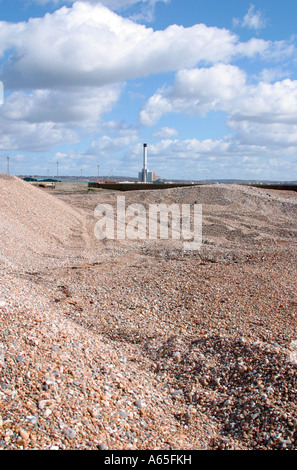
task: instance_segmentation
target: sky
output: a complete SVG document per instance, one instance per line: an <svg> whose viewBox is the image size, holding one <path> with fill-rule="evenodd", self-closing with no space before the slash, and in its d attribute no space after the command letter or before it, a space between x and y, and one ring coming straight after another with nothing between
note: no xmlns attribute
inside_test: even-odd
<svg viewBox="0 0 297 470"><path fill-rule="evenodd" d="M162 179L201 180L224 179L290 181L297 179L297 0L240 0L88 0L0 0L0 172L6 173L8 156L11 174L56 176L59 161L59 176L94 176L113 175L137 177L142 168L143 142L148 144L148 169ZM1 102L1 85L3 85L3 98Z"/></svg>

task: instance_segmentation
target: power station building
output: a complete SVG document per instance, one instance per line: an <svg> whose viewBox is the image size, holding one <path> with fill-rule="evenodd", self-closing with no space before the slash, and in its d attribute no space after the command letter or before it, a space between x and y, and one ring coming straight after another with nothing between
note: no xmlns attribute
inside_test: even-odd
<svg viewBox="0 0 297 470"><path fill-rule="evenodd" d="M156 180L156 176L154 172L152 172L148 171L147 166L147 144L143 144L143 168L141 172L139 172L138 176L138 180L141 182L145 183L149 182L153 182Z"/></svg>
<svg viewBox="0 0 297 470"><path fill-rule="evenodd" d="M149 172L148 170L147 175L147 182L152 182L156 181L156 174L153 172ZM138 173L138 181L141 182L146 182L144 181L143 180L143 173L142 171Z"/></svg>

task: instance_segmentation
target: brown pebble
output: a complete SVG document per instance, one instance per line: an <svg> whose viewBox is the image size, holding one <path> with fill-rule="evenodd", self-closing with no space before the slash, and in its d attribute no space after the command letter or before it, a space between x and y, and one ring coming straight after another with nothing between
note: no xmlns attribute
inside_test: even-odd
<svg viewBox="0 0 297 470"><path fill-rule="evenodd" d="M21 429L19 433L21 438L25 441L29 440L30 435L29 434L28 432L22 429Z"/></svg>

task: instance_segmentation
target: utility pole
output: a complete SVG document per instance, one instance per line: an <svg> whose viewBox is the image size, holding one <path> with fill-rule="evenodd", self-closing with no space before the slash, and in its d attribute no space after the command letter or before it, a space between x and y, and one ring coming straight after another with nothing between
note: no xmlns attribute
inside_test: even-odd
<svg viewBox="0 0 297 470"><path fill-rule="evenodd" d="M59 178L59 163L57 160L57 178Z"/></svg>
<svg viewBox="0 0 297 470"><path fill-rule="evenodd" d="M97 165L98 173L98 180L99 178L99 171L100 165Z"/></svg>
<svg viewBox="0 0 297 470"><path fill-rule="evenodd" d="M7 173L9 176L10 172L10 158L11 157L7 156Z"/></svg>

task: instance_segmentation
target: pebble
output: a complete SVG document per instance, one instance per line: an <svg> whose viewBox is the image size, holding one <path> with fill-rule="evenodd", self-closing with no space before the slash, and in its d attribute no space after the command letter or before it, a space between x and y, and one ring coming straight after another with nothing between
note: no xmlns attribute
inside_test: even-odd
<svg viewBox="0 0 297 470"><path fill-rule="evenodd" d="M19 435L20 433L20 437L24 440L26 441L29 440L29 436L30 436L28 432L22 429L21 428Z"/></svg>
<svg viewBox="0 0 297 470"><path fill-rule="evenodd" d="M52 410L49 408L45 409L45 410L43 414L44 418L48 418L52 413Z"/></svg>
<svg viewBox="0 0 297 470"><path fill-rule="evenodd" d="M140 409L145 405L143 401L141 400L136 400L134 403L135 406L139 409Z"/></svg>
<svg viewBox="0 0 297 470"><path fill-rule="evenodd" d="M52 402L52 401L48 399L43 399L45 400L40 400L38 403L38 408L41 410L43 410L46 406L51 404Z"/></svg>
<svg viewBox="0 0 297 470"><path fill-rule="evenodd" d="M181 355L182 354L178 351L174 351L176 352L173 352L173 357L180 357Z"/></svg>
<svg viewBox="0 0 297 470"><path fill-rule="evenodd" d="M98 446L99 450L108 450L108 448L107 444L103 443L102 443Z"/></svg>
<svg viewBox="0 0 297 470"><path fill-rule="evenodd" d="M75 439L77 434L75 430L71 428L67 428L63 430L64 435L68 438L71 439Z"/></svg>
<svg viewBox="0 0 297 470"><path fill-rule="evenodd" d="M183 391L182 389L177 389L179 390L173 390L171 393L171 394L173 397L182 396L184 392Z"/></svg>
<svg viewBox="0 0 297 470"><path fill-rule="evenodd" d="M38 422L38 417L33 415L27 415L26 417L26 421L27 419L30 423L34 424L37 424Z"/></svg>

